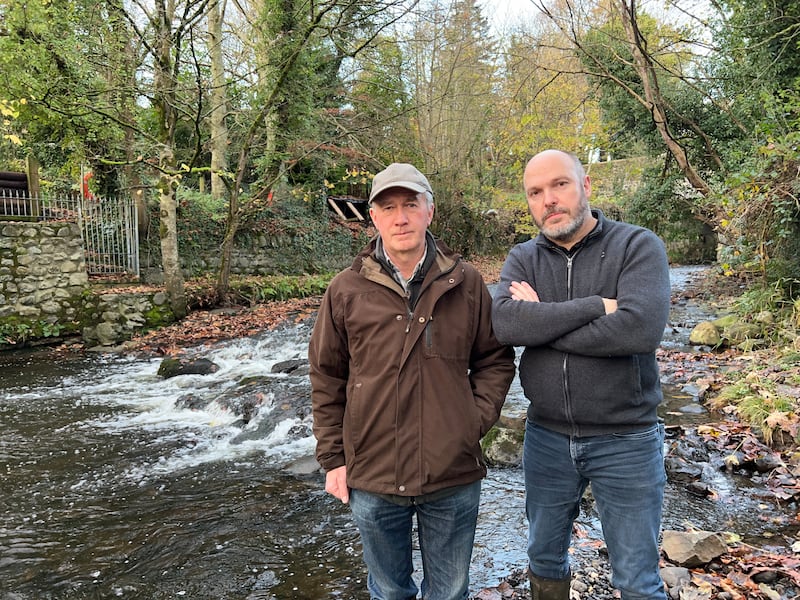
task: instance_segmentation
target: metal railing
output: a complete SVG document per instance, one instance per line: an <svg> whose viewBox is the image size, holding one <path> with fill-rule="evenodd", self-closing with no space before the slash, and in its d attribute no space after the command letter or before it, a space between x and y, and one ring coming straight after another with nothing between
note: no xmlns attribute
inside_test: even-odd
<svg viewBox="0 0 800 600"><path fill-rule="evenodd" d="M74 222L79 225L84 246L87 271L90 276L113 278L139 277L138 221L136 207L132 198L127 196L83 197L79 194L54 195L19 193L6 189L0 196L0 221Z"/></svg>

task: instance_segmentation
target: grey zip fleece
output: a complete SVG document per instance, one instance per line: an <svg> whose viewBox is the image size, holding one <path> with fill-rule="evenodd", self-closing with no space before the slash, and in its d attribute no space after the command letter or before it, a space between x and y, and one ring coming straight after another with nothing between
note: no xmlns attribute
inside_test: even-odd
<svg viewBox="0 0 800 600"><path fill-rule="evenodd" d="M668 318L670 303L669 267L663 242L653 232L640 227L607 219L598 209L592 209L599 222L594 230L569 253L541 235L512 248L502 269L501 278L494 295L492 312L495 335L501 343L525 347L519 366L522 387L529 401L528 418L539 425L567 435L588 436L627 432L644 429L658 422L657 408L662 396L655 352L661 341ZM541 302L516 301L510 297L509 287L512 281L527 281L538 293ZM617 299L618 307L614 313L605 315L602 297Z"/></svg>

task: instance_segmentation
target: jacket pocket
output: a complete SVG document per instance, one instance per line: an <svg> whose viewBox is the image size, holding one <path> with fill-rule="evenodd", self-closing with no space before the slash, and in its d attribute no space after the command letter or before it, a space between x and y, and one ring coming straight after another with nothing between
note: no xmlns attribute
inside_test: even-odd
<svg viewBox="0 0 800 600"><path fill-rule="evenodd" d="M428 319L423 336L423 355L427 358L438 358L448 360L460 360L469 361L470 343L469 336L471 329L468 322L456 324L439 322L433 316Z"/></svg>

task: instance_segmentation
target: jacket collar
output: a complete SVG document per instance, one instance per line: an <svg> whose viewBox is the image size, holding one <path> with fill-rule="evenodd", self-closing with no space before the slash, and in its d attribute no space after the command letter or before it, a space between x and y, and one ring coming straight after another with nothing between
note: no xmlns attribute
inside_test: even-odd
<svg viewBox="0 0 800 600"><path fill-rule="evenodd" d="M425 262L423 278L414 285L409 287L412 296L407 296L406 291L392 275L390 269L383 265L376 254L377 236L356 256L351 266L351 270L371 281L395 290L399 295L408 297L412 307L416 304L416 300L423 291L443 276L454 271L461 259L460 255L452 251L448 246L428 232L426 236L428 244L428 255ZM456 276L459 280L463 276Z"/></svg>
<svg viewBox="0 0 800 600"><path fill-rule="evenodd" d="M460 259L460 255L452 251L442 240L435 238L432 233L426 231L427 254L424 266L424 277L436 264L443 273L452 270ZM377 234L356 256L351 266L354 271L361 272L367 259L375 261L386 274L391 276L391 265L386 264L377 253L378 237Z"/></svg>

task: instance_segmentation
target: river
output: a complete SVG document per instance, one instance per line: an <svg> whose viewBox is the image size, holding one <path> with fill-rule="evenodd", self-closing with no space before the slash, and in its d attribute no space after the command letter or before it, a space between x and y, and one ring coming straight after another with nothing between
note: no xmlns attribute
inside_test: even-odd
<svg viewBox="0 0 800 600"><path fill-rule="evenodd" d="M161 360L97 354L54 358L50 351L17 351L0 354L0 478L0 598L5 600L94 598L367 599L358 535L346 507L323 492L323 475L294 468L314 452L309 417L302 415L276 420L260 435L271 411L264 408L243 428L236 415L212 402L203 410L176 407L183 396L218 397L248 378L270 378L283 390L305 385L307 377L270 373L275 362L304 357L311 328L305 323L203 348L202 355L221 367L211 375L185 375L165 380L156 374ZM471 576L473 592L496 584L511 571L525 565L525 528L522 479L519 469L494 469L485 480ZM754 541L775 534L759 515L762 499L739 481L722 474L711 474L720 497L712 502L670 485L665 503L665 528L731 530ZM699 305L677 304L663 343L683 346L692 325L706 316ZM666 385L664 411L667 419L702 420L707 416L683 410L693 399L682 390ZM596 517L589 511L578 519L589 540L600 538ZM525 402L517 381L508 396L506 411L524 412ZM673 285L683 285L695 268L673 268ZM266 397L264 407L280 406L281 397Z"/></svg>

